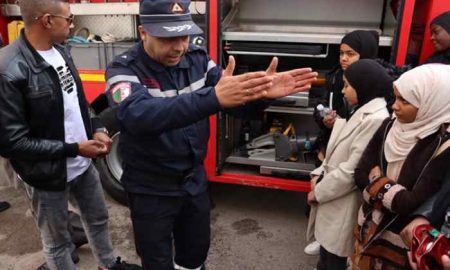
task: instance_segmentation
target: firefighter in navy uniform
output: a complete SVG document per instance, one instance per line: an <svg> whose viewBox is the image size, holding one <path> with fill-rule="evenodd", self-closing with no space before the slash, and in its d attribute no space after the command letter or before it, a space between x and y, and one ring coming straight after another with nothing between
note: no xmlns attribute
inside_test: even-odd
<svg viewBox="0 0 450 270"><path fill-rule="evenodd" d="M121 129L120 150L123 160L123 174L121 180L128 194L137 251L140 255L144 269L150 270L183 269L203 269L210 243L210 203L207 191L207 178L203 166L209 135L209 116L223 109L234 108L244 114L262 109L267 102L256 100L278 98L292 93L308 90L318 74L307 68L298 69L276 74L277 59L275 58L266 71L256 72L233 76L234 58L230 58L228 66L223 72L208 56L204 49L189 43L189 36L203 33L192 20L189 11L190 0L140 0L140 42L110 63L106 71L108 102L115 112ZM175 247L173 257L173 243Z"/></svg>

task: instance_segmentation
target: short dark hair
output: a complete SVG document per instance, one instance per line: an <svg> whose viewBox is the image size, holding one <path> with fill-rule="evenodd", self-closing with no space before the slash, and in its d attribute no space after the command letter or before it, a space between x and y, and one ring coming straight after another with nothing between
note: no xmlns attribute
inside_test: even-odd
<svg viewBox="0 0 450 270"><path fill-rule="evenodd" d="M30 26L36 19L38 17L46 13L50 13L54 14L60 11L60 4L69 2L66 0L19 0L20 11L24 22L25 26Z"/></svg>

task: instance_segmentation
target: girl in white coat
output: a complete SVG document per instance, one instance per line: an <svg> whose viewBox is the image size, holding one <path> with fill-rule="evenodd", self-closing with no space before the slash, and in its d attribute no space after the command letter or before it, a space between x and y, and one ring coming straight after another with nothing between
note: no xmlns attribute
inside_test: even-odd
<svg viewBox="0 0 450 270"><path fill-rule="evenodd" d="M321 166L312 172L311 186L312 190L308 195L308 202L312 207L310 218L310 224L315 221L315 225L308 228L314 228L315 239L321 244L320 257L317 270L346 269L347 257L352 254L354 241L352 230L357 218L357 210L361 203L361 195L354 182L354 170L367 144L381 124L390 115L386 104L393 96L393 80L382 66L373 60L363 59L354 63L347 68L344 74L344 87L342 91L348 103L356 107L348 119L337 119L334 126L326 151L326 157Z"/></svg>

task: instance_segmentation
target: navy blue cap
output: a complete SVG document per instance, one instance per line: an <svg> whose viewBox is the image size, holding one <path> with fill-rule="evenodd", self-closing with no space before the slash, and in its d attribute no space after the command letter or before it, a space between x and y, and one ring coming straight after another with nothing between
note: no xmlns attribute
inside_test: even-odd
<svg viewBox="0 0 450 270"><path fill-rule="evenodd" d="M199 34L204 33L193 21L189 10L190 0L140 0L139 13L140 22L148 34L155 37L173 37Z"/></svg>

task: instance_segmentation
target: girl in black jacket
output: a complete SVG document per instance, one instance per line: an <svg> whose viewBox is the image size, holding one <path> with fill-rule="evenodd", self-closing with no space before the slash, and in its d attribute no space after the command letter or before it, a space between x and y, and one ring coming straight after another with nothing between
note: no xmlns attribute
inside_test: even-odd
<svg viewBox="0 0 450 270"><path fill-rule="evenodd" d="M323 106L331 108L332 106L332 111L325 116L321 115L320 111L316 109L314 115L316 121L321 129L321 131L316 142L316 146L321 150L325 148L327 144L336 117L344 118L348 119L351 111L344 100L342 93L343 84L343 72L349 65L361 59L372 59L376 58L378 52L379 34L375 31L356 30L345 35L342 40L340 46L340 63L326 75L326 82L327 94L326 99L320 102Z"/></svg>

